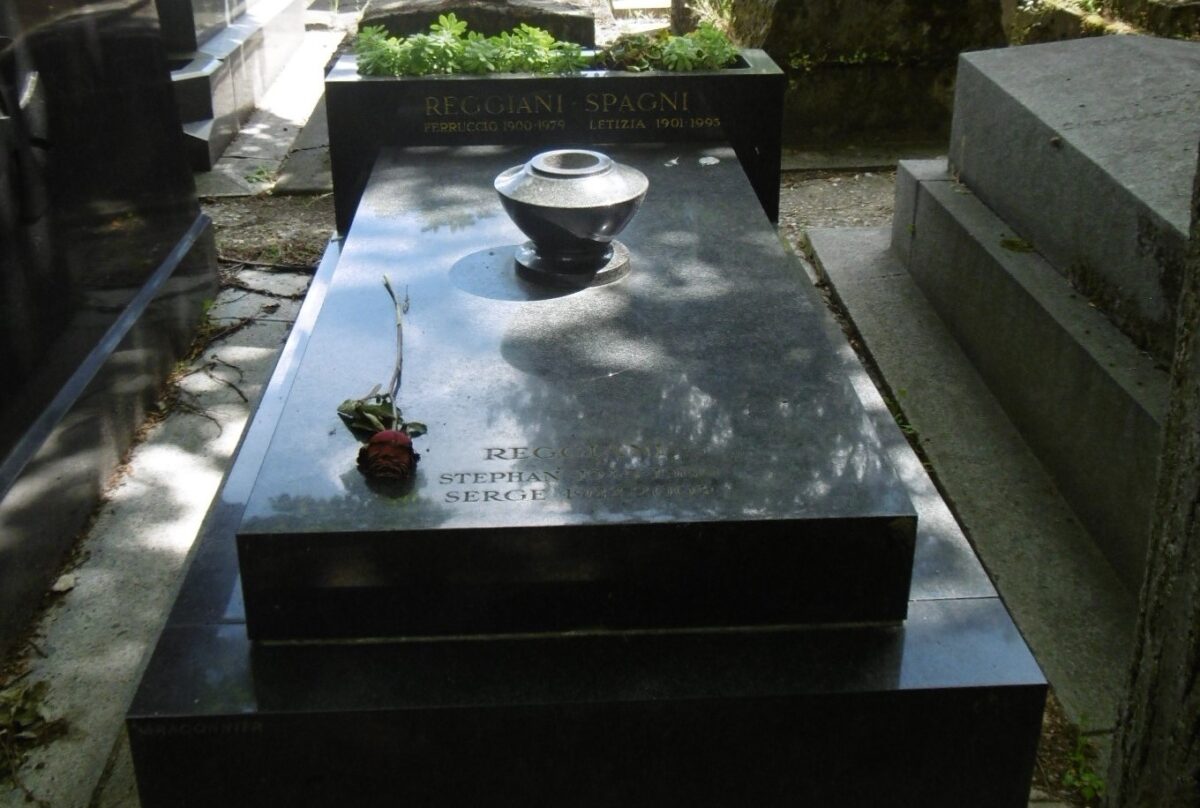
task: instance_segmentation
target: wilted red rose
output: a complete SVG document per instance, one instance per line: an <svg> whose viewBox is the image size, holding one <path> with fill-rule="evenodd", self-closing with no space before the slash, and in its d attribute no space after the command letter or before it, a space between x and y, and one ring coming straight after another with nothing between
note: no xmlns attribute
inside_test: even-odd
<svg viewBox="0 0 1200 808"><path fill-rule="evenodd" d="M407 480L413 473L420 454L413 452L412 439L406 431L388 429L376 432L360 450L357 460L357 465L360 471L369 477L388 480Z"/></svg>

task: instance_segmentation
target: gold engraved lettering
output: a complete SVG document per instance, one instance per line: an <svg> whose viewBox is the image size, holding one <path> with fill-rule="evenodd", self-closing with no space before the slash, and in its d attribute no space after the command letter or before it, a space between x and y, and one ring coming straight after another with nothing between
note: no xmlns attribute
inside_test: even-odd
<svg viewBox="0 0 1200 808"><path fill-rule="evenodd" d="M643 120L636 118L594 118L589 120L589 130L640 130L648 128Z"/></svg>
<svg viewBox="0 0 1200 808"><path fill-rule="evenodd" d="M584 111L590 113L632 113L671 112L688 111L690 107L688 91L664 92L654 92L648 91L636 95L608 93L588 93L584 99Z"/></svg>
<svg viewBox="0 0 1200 808"><path fill-rule="evenodd" d="M426 96L425 101L425 117L474 117L486 114L491 116L512 115L533 116L547 114L562 114L564 106L562 95L553 93L542 93L525 95L457 96Z"/></svg>

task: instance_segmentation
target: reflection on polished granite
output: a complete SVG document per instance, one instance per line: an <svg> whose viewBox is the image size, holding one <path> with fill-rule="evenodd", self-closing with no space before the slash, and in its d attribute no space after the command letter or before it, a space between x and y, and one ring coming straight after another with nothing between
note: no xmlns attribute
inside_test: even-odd
<svg viewBox="0 0 1200 808"><path fill-rule="evenodd" d="M13 0L0 13L0 35L16 40L0 52L0 351L0 569L0 647L5 645L38 603L64 552L95 504L100 487L117 462L162 381L189 344L204 302L215 294L215 254L209 221L200 212L186 163L154 7L128 1L67 14L34 0Z"/></svg>
<svg viewBox="0 0 1200 808"><path fill-rule="evenodd" d="M568 294L519 281L512 268L512 247L525 239L503 212L491 179L531 155L527 148L471 147L450 151L385 154L375 170L239 530L248 623L255 639L544 631L576 629L886 621L904 619L916 520L906 492L886 459L829 341L813 301L795 296L796 272L764 218L731 149L626 146L621 157L650 177L648 198L623 235L634 270L622 282ZM359 444L336 417L337 405L388 379L394 360L394 311L381 283L384 274L409 297L401 409L430 428L415 444L422 455L412 486L392 496L376 494L355 467Z"/></svg>
<svg viewBox="0 0 1200 808"><path fill-rule="evenodd" d="M903 624L845 627L601 632L320 643L252 643L246 633L234 537L278 424L288 419L302 362L314 361L320 311L339 256L324 262L204 531L197 554L128 716L142 806L343 804L660 806L913 805L1025 807L1046 688L1040 671L962 534L918 530L907 619ZM799 274L780 292L824 319L815 292ZM402 266L405 253L383 239L358 244ZM381 367L369 351L363 367L340 361L345 372L378 375L389 367L384 348ZM512 288L491 281L465 284L471 290L504 300ZM361 291L364 313L384 294L373 278ZM813 336L837 340L838 328L827 322ZM460 225L479 213L458 211L451 219ZM410 284L414 318L422 300ZM754 229L770 230L761 213ZM842 358L844 374L855 360Z"/></svg>

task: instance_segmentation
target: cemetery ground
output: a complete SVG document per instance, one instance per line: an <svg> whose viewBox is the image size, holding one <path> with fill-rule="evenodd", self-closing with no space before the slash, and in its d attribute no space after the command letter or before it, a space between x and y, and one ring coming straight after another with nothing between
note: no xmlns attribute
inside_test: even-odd
<svg viewBox="0 0 1200 808"><path fill-rule="evenodd" d="M123 468L114 477L90 527L55 586L21 655L0 672L0 793L0 804L131 808L138 805L127 741L121 728L124 711L178 587L200 524L270 373L333 229L333 197L322 185L319 147L291 141L280 152L258 151L201 180L202 205L216 225L222 285L186 362L180 364ZM1132 599L1098 599L1063 569L1079 570L1095 562L1082 547L1087 536L993 402L925 330L928 315L912 307L911 294L873 297L885 284L865 291L829 281L804 255L809 231L833 227L887 228L891 221L895 173L886 160L859 160L851 167L810 155L784 166L779 234L797 250L797 281L803 270L818 285L901 427L971 540L1054 687L1044 719L1031 803L1040 806L1092 804L1084 794L1106 768L1104 747L1125 671L1126 638L1132 633ZM260 119L266 134L291 125L286 113ZM268 192L274 180L305 193ZM284 156L309 177L289 176ZM315 49L326 54L337 44L332 37ZM1064 531L1062 542L1037 533ZM1070 549L1051 558L1055 542ZM46 690L25 686L46 681Z"/></svg>

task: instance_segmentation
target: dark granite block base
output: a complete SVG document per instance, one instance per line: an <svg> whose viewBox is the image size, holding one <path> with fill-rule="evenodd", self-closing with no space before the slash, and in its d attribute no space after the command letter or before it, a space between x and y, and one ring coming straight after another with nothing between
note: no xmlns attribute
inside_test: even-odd
<svg viewBox="0 0 1200 808"><path fill-rule="evenodd" d="M238 626L168 629L147 678L161 688L141 693L128 722L143 806L367 805L774 806L812 805L1013 808L1025 805L1045 691L1038 671L996 598L915 603L907 628L616 636L340 646L277 646L250 650ZM203 707L185 701L200 694Z"/></svg>

